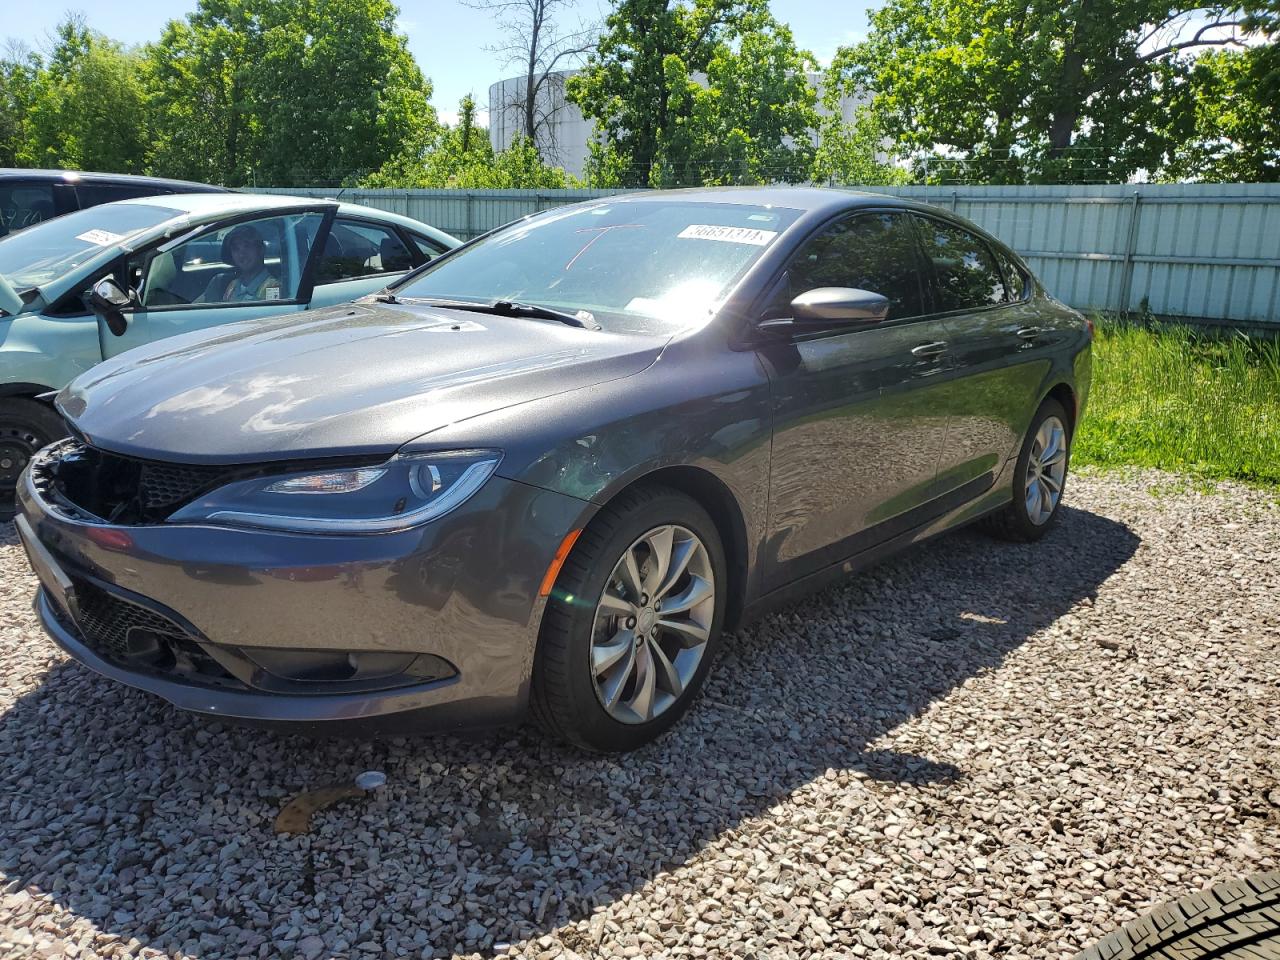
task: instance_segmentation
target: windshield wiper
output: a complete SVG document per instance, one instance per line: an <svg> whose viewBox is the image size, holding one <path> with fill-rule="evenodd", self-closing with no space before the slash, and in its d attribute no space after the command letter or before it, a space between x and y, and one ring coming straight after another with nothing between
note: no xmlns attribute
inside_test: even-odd
<svg viewBox="0 0 1280 960"><path fill-rule="evenodd" d="M578 328L593 330L602 329L585 310L578 314L573 314L534 304L508 300L498 300L490 303L454 300L434 299L425 299L420 301L432 306L453 309L506 316L519 316L556 321Z"/></svg>

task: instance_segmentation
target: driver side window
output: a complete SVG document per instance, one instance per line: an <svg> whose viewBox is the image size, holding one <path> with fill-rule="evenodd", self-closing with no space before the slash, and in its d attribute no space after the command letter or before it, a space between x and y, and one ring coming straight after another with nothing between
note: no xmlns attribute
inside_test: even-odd
<svg viewBox="0 0 1280 960"><path fill-rule="evenodd" d="M296 300L311 246L323 217L319 212L262 218L214 228L168 250L151 252L130 265L141 306L148 309L190 305L238 305Z"/></svg>
<svg viewBox="0 0 1280 960"><path fill-rule="evenodd" d="M791 300L803 293L822 287L854 288L880 294L890 301L889 321L919 316L924 313L916 238L907 217L892 213L866 213L853 216L836 222L805 243L787 265L787 280L770 310L770 316L789 316Z"/></svg>

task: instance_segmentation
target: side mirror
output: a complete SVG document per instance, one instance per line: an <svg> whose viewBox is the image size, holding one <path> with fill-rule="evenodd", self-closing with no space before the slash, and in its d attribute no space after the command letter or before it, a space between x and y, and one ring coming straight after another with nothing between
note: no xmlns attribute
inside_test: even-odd
<svg viewBox="0 0 1280 960"><path fill-rule="evenodd" d="M890 305L887 298L877 293L855 288L826 287L810 290L796 297L791 304L792 314L797 322L820 323L835 322L874 323L883 321L888 315Z"/></svg>
<svg viewBox="0 0 1280 960"><path fill-rule="evenodd" d="M757 325L760 329L774 331L792 331L879 323L887 318L890 306L888 299L877 293L855 288L824 287L810 290L796 297L790 303L791 317L765 320Z"/></svg>
<svg viewBox="0 0 1280 960"><path fill-rule="evenodd" d="M136 297L130 292L125 292L111 278L104 278L96 283L91 289L88 296L89 303L94 312L104 320L111 333L116 336L123 336L128 326L123 310L134 305Z"/></svg>

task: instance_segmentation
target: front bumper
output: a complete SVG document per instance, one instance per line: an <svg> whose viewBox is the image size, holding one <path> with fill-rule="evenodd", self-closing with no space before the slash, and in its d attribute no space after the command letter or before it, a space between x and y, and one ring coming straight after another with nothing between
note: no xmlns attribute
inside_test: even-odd
<svg viewBox="0 0 1280 960"><path fill-rule="evenodd" d="M45 497L28 470L18 482L18 527L43 586L35 605L44 628L72 657L104 676L159 695L181 709L259 723L347 726L353 731L451 729L502 725L520 720L525 712L536 638L544 603L538 588L564 534L580 522L589 506L582 501L495 476L471 500L444 517L412 530L377 536L322 536L250 531L203 525L160 524L129 526L89 522ZM287 664L343 661L414 664L403 673L367 680L308 676Z"/></svg>

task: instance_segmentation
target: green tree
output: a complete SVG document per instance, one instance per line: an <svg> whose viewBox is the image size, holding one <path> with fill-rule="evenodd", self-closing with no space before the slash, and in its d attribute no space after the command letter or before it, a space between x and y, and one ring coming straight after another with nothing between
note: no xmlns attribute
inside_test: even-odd
<svg viewBox="0 0 1280 960"><path fill-rule="evenodd" d="M186 20L169 22L160 41L148 51L155 132L154 168L159 172L233 184L295 185L344 182L381 167L389 158L422 148L434 136L438 124L429 103L430 87L408 51L406 38L395 30L396 7L387 0L203 0Z"/></svg>
<svg viewBox="0 0 1280 960"><path fill-rule="evenodd" d="M1240 16L1164 0L891 0L873 15L869 39L836 54L831 78L846 88L875 91L872 109L876 122L905 153L931 157L930 179L944 178L955 162L963 162L968 175L992 182L1124 179L1141 170L1159 169L1169 149L1167 116L1179 107L1179 84L1189 67L1191 52L1229 42L1243 21Z"/></svg>
<svg viewBox="0 0 1280 960"><path fill-rule="evenodd" d="M16 166L27 152L28 121L41 61L32 53L23 47L11 45L0 58L0 166Z"/></svg>
<svg viewBox="0 0 1280 960"><path fill-rule="evenodd" d="M812 160L811 130L816 126L815 93L805 74L816 66L811 55L796 48L790 29L770 16L766 0L616 0L604 34L583 71L568 82L568 95L597 126L589 168L592 181L603 184L667 186L708 183L793 182L807 178Z"/></svg>
<svg viewBox="0 0 1280 960"><path fill-rule="evenodd" d="M1241 51L1223 50L1206 53L1197 58L1186 77L1183 102L1169 115L1170 127L1164 134L1171 146L1167 160L1159 172L1161 179L1172 181L1235 182L1271 182L1280 177L1280 108L1270 88L1275 82L1274 74L1263 62L1273 57L1273 51L1262 45Z"/></svg>
<svg viewBox="0 0 1280 960"><path fill-rule="evenodd" d="M888 185L909 183L913 177L906 169L878 159L885 151L884 137L866 106L857 108L853 120L847 123L841 115L838 88L828 88L824 96L827 113L821 118L818 128L818 144L814 156L812 179L816 182L837 185Z"/></svg>
<svg viewBox="0 0 1280 960"><path fill-rule="evenodd" d="M11 74L10 80L23 85L18 92L26 111L15 159L20 165L127 172L144 171L148 128L141 59L135 52L86 27L81 18L69 17L58 26L55 45L47 58L37 56Z"/></svg>

